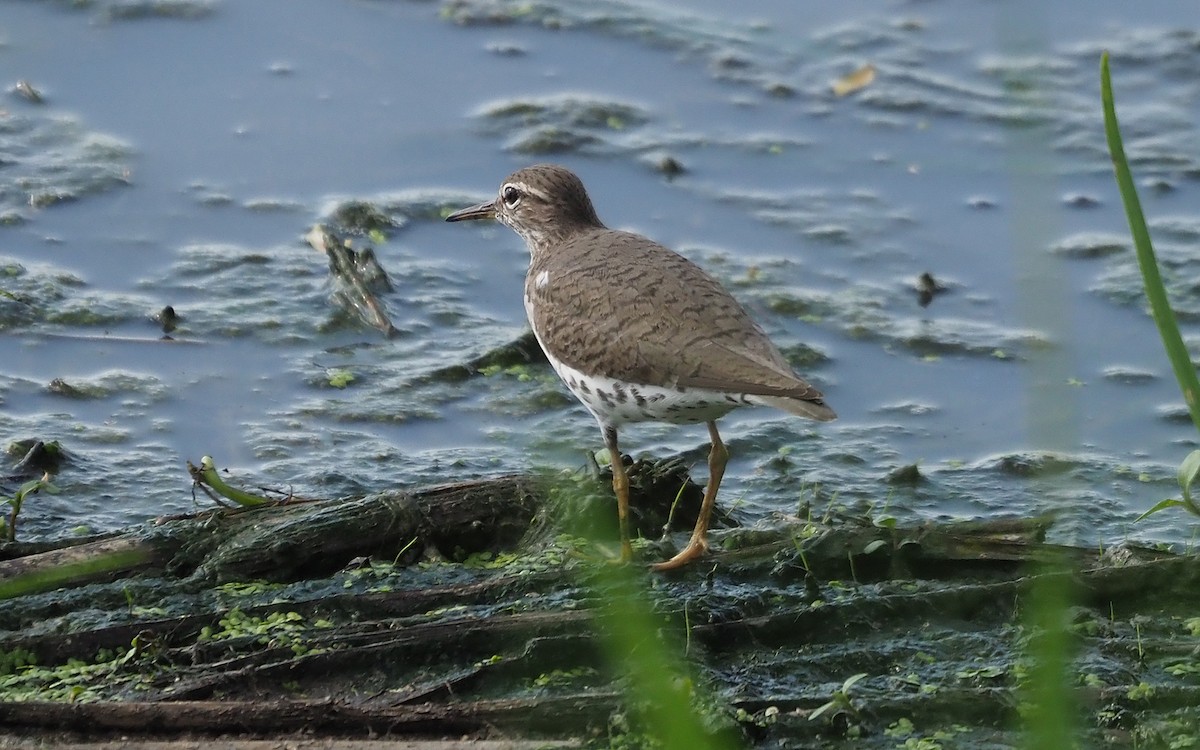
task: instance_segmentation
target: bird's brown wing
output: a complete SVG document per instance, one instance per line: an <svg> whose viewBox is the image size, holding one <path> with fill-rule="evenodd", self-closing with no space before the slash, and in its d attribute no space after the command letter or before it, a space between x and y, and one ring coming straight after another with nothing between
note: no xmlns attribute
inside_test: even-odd
<svg viewBox="0 0 1200 750"><path fill-rule="evenodd" d="M739 303L707 273L683 257L638 235L599 229L556 247L553 256L533 260L526 283L527 309L538 337L556 358L586 374L600 373L632 382L670 387L678 386L728 392L819 401L821 394L793 372L783 357Z"/></svg>

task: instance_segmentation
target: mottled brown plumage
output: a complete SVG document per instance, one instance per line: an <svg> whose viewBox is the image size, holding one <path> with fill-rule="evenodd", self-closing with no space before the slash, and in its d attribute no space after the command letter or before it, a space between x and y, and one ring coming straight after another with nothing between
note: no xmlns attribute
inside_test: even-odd
<svg viewBox="0 0 1200 750"><path fill-rule="evenodd" d="M546 349L557 359L582 372L640 384L701 389L750 395L786 397L799 401L794 408L816 418L825 412L820 393L793 372L782 355L740 304L711 277L690 261L636 234L596 227L581 230L563 242L534 253L524 288L532 325ZM537 278L547 272L547 282L539 288Z"/></svg>
<svg viewBox="0 0 1200 750"><path fill-rule="evenodd" d="M707 422L713 446L709 461L710 479L700 517L688 547L659 568L677 567L704 553L708 520L728 455L716 429L715 420L737 406L764 403L821 422L836 418L818 391L793 372L782 355L745 310L720 284L691 261L640 235L607 229L600 221L580 180L567 169L551 165L539 165L519 170L503 182L497 199L450 214L448 221L495 218L515 230L526 242L532 257L525 284L525 306L535 334L559 375L599 421L612 457L622 534L622 556L628 559L628 486L617 448L617 425L632 421Z"/></svg>

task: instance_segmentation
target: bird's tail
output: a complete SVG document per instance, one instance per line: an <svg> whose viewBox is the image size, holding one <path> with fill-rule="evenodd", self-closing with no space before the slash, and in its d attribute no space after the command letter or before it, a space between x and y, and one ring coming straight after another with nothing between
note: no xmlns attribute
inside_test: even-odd
<svg viewBox="0 0 1200 750"><path fill-rule="evenodd" d="M819 421L830 421L836 419L836 413L819 398L814 400L780 396L770 396L760 395L752 398L757 402L777 408L798 416Z"/></svg>

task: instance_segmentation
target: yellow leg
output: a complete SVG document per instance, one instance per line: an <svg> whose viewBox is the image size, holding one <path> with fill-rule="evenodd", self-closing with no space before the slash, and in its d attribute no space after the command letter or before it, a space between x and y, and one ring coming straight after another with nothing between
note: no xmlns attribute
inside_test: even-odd
<svg viewBox="0 0 1200 750"><path fill-rule="evenodd" d="M618 506L619 531L621 544L621 562L628 562L632 559L633 553L630 541L629 520L629 481L618 446L617 433L614 427L604 426L603 430L606 446L609 454L613 477L612 483Z"/></svg>
<svg viewBox="0 0 1200 750"><path fill-rule="evenodd" d="M707 531L718 491L729 457L728 450L719 435L715 422L709 420L707 424L712 442L708 460L709 478L698 519L688 544L676 555L670 559L652 566L656 570L671 570L682 566L707 553Z"/></svg>

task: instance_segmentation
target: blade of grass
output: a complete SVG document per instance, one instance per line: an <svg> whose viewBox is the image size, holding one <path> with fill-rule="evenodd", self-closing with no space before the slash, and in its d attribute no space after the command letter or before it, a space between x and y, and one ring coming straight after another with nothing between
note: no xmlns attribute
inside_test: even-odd
<svg viewBox="0 0 1200 750"><path fill-rule="evenodd" d="M1029 634L1025 648L1029 661L1028 679L1023 686L1022 697L1025 708L1026 741L1025 746L1031 750L1060 750L1078 745L1074 740L1080 736L1075 718L1078 714L1078 697L1071 687L1068 676L1072 671L1076 650L1069 626L1069 607L1074 595L1071 578L1064 560L1050 561L1040 569L1029 592L1023 626Z"/></svg>
<svg viewBox="0 0 1200 750"><path fill-rule="evenodd" d="M1117 182L1134 242L1137 259L1154 319L1195 426L1200 430L1200 386L1191 359L1180 335L1175 316L1168 300L1131 172L1125 155L1114 104L1108 56L1106 51L1101 57L1101 90L1106 136Z"/></svg>
<svg viewBox="0 0 1200 750"><path fill-rule="evenodd" d="M674 641L667 633L660 633L664 622L655 613L640 579L626 566L607 565L598 571L605 588L599 599L599 610L603 615L600 632L602 647L613 669L628 678L627 697L642 714L648 736L663 750L733 750L733 745L726 736L710 733L697 713L692 696L694 688L687 676L686 662L681 658L682 646L672 647L665 645Z"/></svg>
<svg viewBox="0 0 1200 750"><path fill-rule="evenodd" d="M1136 255L1153 316L1194 425L1200 430L1200 382L1183 341L1163 283L1132 175L1125 155L1113 98L1108 52L1101 56L1101 91L1105 122L1105 130L1116 178L1135 246ZM1141 517L1149 515L1166 507L1181 506L1200 517L1200 506L1192 499L1191 486L1200 476L1200 451L1193 451L1180 467L1179 481L1183 497L1181 502L1161 502Z"/></svg>

